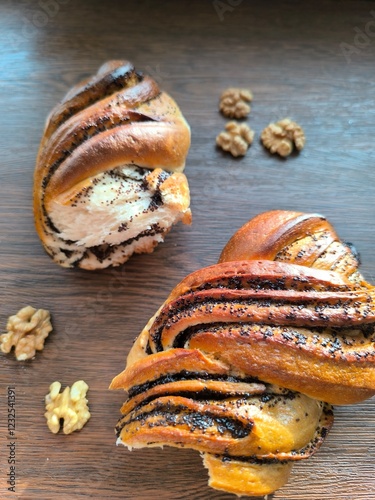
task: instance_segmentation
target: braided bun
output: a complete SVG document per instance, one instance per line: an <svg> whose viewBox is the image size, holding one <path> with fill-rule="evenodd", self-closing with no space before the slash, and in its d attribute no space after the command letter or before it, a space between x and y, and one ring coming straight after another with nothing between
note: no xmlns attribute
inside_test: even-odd
<svg viewBox="0 0 375 500"><path fill-rule="evenodd" d="M111 61L102 66L96 75L72 88L59 105L54 108L48 118L39 151L34 178L34 210L37 231L48 253L62 266L95 269L123 263L134 253L149 252L162 240L173 224L180 220L188 224L191 220L189 190L186 176L182 173L190 143L190 128L173 99L161 91L154 80L137 72L131 62Z"/></svg>
<svg viewBox="0 0 375 500"><path fill-rule="evenodd" d="M118 441L131 448L166 445L190 447L202 452L204 465L208 468L212 487L240 495L265 495L281 487L287 480L293 462L311 456L321 445L333 422L332 404L357 403L375 394L375 287L366 282L358 270L358 259L351 246L342 243L329 223L320 215L281 211L272 211L260 215L243 226L231 239L223 250L218 264L194 272L179 283L139 336L128 356L126 369L112 380L111 388L127 390L128 397L121 410L123 414L116 428Z"/></svg>

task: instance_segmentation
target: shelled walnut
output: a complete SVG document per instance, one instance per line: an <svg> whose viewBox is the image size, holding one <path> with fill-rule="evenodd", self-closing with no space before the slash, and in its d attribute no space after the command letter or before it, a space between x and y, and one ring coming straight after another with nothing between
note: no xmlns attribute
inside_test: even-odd
<svg viewBox="0 0 375 500"><path fill-rule="evenodd" d="M9 353L14 346L16 359L20 361L30 359L35 356L37 350L43 350L45 339L52 330L52 328L49 311L42 309L36 309L30 306L26 306L20 310L17 314L9 317L7 324L7 333L0 335L0 348L3 353Z"/></svg>
<svg viewBox="0 0 375 500"><path fill-rule="evenodd" d="M58 433L61 425L61 420L63 420L63 430L64 434L69 434L80 429L84 426L91 416L89 410L86 397L87 392L89 387L83 380L79 380L70 387L66 387L60 394L61 384L57 381L50 385L50 392L45 396L46 409L45 416L47 420L47 425L52 433Z"/></svg>
<svg viewBox="0 0 375 500"><path fill-rule="evenodd" d="M251 91L247 89L235 88L229 88L222 93L220 100L219 108L223 115L229 118L234 118L238 119L246 117L250 112L251 109L248 103L252 101L253 95Z"/></svg>
<svg viewBox="0 0 375 500"><path fill-rule="evenodd" d="M301 126L288 118L282 120L275 123L271 123L261 132L261 140L264 146L272 153L277 153L281 156L285 157L290 155L293 150L293 144L298 151L302 150L306 141L304 132Z"/></svg>
<svg viewBox="0 0 375 500"><path fill-rule="evenodd" d="M216 144L224 150L230 152L234 157L243 156L245 155L249 147L252 143L254 138L254 131L249 128L246 124L241 124L234 121L229 121L225 127L225 131L223 131L217 136L216 140Z"/></svg>

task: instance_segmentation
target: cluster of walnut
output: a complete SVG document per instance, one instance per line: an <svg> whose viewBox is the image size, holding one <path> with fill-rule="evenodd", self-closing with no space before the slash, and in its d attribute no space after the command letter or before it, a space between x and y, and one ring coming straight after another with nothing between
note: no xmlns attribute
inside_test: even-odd
<svg viewBox="0 0 375 500"><path fill-rule="evenodd" d="M246 124L231 121L226 124L225 129L216 138L216 144L224 150L231 153L234 157L243 156L245 155L254 138L254 131L249 128ZM251 109L248 103L252 101L253 95L249 89L233 88L229 88L221 94L219 108L223 115L227 117L239 119L244 118L249 114Z"/></svg>
<svg viewBox="0 0 375 500"><path fill-rule="evenodd" d="M46 409L45 416L47 420L47 425L52 433L58 433L61 426L61 420L63 420L63 430L64 434L69 434L80 429L84 426L91 416L88 407L86 395L89 387L83 380L79 380L70 387L66 387L60 394L61 384L56 381L50 385L50 392L45 396Z"/></svg>
<svg viewBox="0 0 375 500"><path fill-rule="evenodd" d="M229 88L221 94L219 107L224 116L237 119L244 118L249 114L251 109L248 103L252 101L253 95L251 91L247 89L235 88Z"/></svg>
<svg viewBox="0 0 375 500"><path fill-rule="evenodd" d="M261 140L264 146L272 153L277 153L281 156L285 157L290 155L294 147L295 146L298 151L302 150L305 144L305 135L301 126L288 118L286 118L276 123L270 123L263 131L261 135Z"/></svg>
<svg viewBox="0 0 375 500"><path fill-rule="evenodd" d="M261 133L261 140L264 146L272 153L277 153L283 157L290 155L294 147L299 151L302 150L305 144L305 135L301 126L288 118L286 118L278 122L269 124ZM254 138L254 132L246 124L230 121L225 128L216 138L216 144L225 151L229 152L236 157L245 155ZM241 88L229 88L221 94L219 106L221 112L226 117L239 119L247 117L251 109L248 103L252 101L253 95L250 90Z"/></svg>
<svg viewBox="0 0 375 500"><path fill-rule="evenodd" d="M30 306L26 306L20 310L17 314L9 317L7 324L7 333L0 335L0 348L3 353L8 353L15 347L15 355L17 360L22 361L30 359L34 357L37 351L41 351L44 346L45 339L52 330L50 314L47 310L41 309L36 309Z"/></svg>
<svg viewBox="0 0 375 500"><path fill-rule="evenodd" d="M52 330L51 319L49 311L42 309L36 309L30 306L26 306L8 318L7 327L7 333L0 335L0 350L7 355L14 346L16 359L21 361L33 358L37 351L43 350L45 339ZM91 416L87 404L86 394L89 386L81 380L74 383L71 388L67 387L60 393L61 385L58 381L50 384L50 391L45 399L47 424L52 433L58 433L63 419L63 433L68 434L82 428Z"/></svg>
<svg viewBox="0 0 375 500"><path fill-rule="evenodd" d="M222 132L217 136L216 141L217 145L221 147L225 151L230 152L234 157L243 156L247 153L248 147L252 144L254 137L254 132L247 125L243 123L241 124L234 121L229 121L225 127L225 131Z"/></svg>

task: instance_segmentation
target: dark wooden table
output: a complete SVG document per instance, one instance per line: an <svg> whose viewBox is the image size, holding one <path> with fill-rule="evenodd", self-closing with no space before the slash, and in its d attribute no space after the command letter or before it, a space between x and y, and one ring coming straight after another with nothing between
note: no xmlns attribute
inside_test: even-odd
<svg viewBox="0 0 375 500"><path fill-rule="evenodd" d="M0 357L0 497L44 500L81 498L114 499L230 499L235 497L209 489L199 455L191 450L159 449L128 452L124 447L115 447L114 427L124 395L106 390L113 376L121 371L133 340L176 283L188 273L216 261L224 244L235 230L257 213L274 208L324 213L343 239L354 243L362 256L362 271L369 281L375 281L374 181L375 91L375 3L368 1L172 1L133 1L1 0L0 5L0 248L1 330L9 316L26 304L51 310L54 327L43 352L30 362L17 362L12 355ZM152 255L136 256L120 269L91 272L58 268L45 254L34 229L31 197L34 162L46 114L74 83L96 71L103 60L126 57L157 80L176 99L192 128L192 144L186 170L190 182L194 220L192 227L177 226ZM336 408L336 425L316 457L295 466L290 483L274 495L274 500L344 500L375 499L375 400L370 400L356 406ZM215 138L226 122L218 111L218 95L228 86L250 86L255 96L249 123L258 136L246 157L237 160L215 149ZM65 386L83 378L90 386L88 394L92 418L83 430L68 436L50 434L44 418L44 397L51 382L58 380ZM307 136L305 151L284 161L264 151L258 139L264 125L288 115L303 125ZM16 387L16 493L7 492L9 445L7 430L7 386Z"/></svg>

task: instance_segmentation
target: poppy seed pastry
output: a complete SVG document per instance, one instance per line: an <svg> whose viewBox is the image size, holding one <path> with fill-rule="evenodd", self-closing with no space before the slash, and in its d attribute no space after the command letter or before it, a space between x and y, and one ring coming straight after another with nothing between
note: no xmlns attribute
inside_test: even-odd
<svg viewBox="0 0 375 500"><path fill-rule="evenodd" d="M152 252L155 246L165 238L172 225L180 221L187 224L191 223L190 199L188 183L183 171L190 144L190 128L174 100L160 89L153 79L136 71L131 63L124 61L111 61L104 64L95 75L72 88L61 102L52 111L47 120L38 155L34 177L34 212L37 231L46 250L57 263L65 267L78 267L91 270L123 264L133 253Z"/></svg>
<svg viewBox="0 0 375 500"><path fill-rule="evenodd" d="M223 249L218 263L195 271L181 281L141 332L128 355L125 370L113 379L110 388L126 390L126 397L116 429L117 441L130 449L167 445L198 450L209 473L209 486L238 495L264 496L286 484L293 462L310 457L321 446L333 423L332 404L348 404L360 402L375 395L375 287L366 282L358 270L358 256L351 245L343 243L327 220L322 215L278 210L260 214L237 231Z"/></svg>

